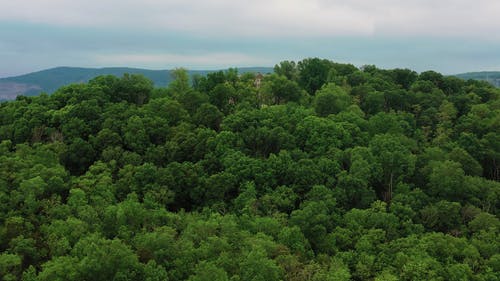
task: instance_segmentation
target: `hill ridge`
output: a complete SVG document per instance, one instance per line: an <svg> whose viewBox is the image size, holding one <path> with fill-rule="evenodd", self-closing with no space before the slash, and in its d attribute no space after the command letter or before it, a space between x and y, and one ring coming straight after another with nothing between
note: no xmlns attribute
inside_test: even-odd
<svg viewBox="0 0 500 281"><path fill-rule="evenodd" d="M14 99L19 95L33 96L44 92L51 93L62 86L74 83L83 83L87 82L91 79L100 75L110 75L121 76L125 73L136 74L141 74L154 82L155 86L159 87L163 87L167 85L172 81L172 77L169 75L172 69L165 69L155 70L142 68L126 67L108 67L94 68L63 66L59 66L22 75L0 78L0 100L10 100ZM254 72L259 72L268 73L273 71L271 67L238 67L239 73ZM187 70L190 76L196 74L205 75L211 72L224 71L229 68L224 69L206 70Z"/></svg>

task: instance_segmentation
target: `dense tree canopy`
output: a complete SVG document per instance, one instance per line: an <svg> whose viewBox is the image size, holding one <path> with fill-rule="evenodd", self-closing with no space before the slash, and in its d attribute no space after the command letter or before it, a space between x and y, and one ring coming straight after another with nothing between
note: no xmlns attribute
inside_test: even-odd
<svg viewBox="0 0 500 281"><path fill-rule="evenodd" d="M500 143L499 132L500 90L482 82L461 80L430 71L419 74L407 69L382 70L372 66L357 67L316 58L310 58L299 62L285 61L275 66L275 73L259 77L251 73L239 75L236 69L216 72L190 79L183 68L173 71L175 81L165 88L155 88L145 77L133 75L97 77L86 84L67 85L50 95L19 97L14 101L0 103L0 280L33 280L189 280L193 281L234 280L466 280L491 281L500 280Z"/></svg>

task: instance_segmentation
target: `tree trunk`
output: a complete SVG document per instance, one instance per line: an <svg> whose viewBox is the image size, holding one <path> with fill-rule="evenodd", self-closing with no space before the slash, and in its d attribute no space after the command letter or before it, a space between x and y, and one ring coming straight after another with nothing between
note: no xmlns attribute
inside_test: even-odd
<svg viewBox="0 0 500 281"><path fill-rule="evenodd" d="M390 177L389 188L388 197L386 201L388 203L390 203L392 199L393 187L393 174L391 171Z"/></svg>

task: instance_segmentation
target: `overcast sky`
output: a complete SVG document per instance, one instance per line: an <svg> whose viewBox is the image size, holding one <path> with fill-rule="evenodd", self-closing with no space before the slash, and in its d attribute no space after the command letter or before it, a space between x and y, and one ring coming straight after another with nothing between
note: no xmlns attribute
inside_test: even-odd
<svg viewBox="0 0 500 281"><path fill-rule="evenodd" d="M0 0L0 78L58 66L71 66L92 67L119 66L165 69L182 66L192 69L212 69L243 66L272 66L282 60L300 60L307 57L320 57L356 65L373 64L383 68L405 67L420 71L431 69L450 74L471 71L500 70L500 0L369 0L129 0Z"/></svg>

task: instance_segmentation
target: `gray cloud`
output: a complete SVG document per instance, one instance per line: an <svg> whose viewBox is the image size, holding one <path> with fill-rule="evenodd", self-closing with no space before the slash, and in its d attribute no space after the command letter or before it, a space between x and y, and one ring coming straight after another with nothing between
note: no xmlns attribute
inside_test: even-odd
<svg viewBox="0 0 500 281"><path fill-rule="evenodd" d="M122 0L17 0L15 1L3 1L0 18L5 20L24 21L55 25L78 26L120 27L135 30L162 30L190 32L194 34L245 36L277 36L300 37L345 35L349 34L360 35L423 35L498 38L500 0L450 0L432 1L428 0L412 1L380 0L363 1L359 0L193 0L144 0L140 1Z"/></svg>
<svg viewBox="0 0 500 281"><path fill-rule="evenodd" d="M0 0L0 76L7 76L60 65L79 66L130 66L152 68L168 68L179 66L194 68L215 68L232 66L271 65L285 59L299 60L306 57L317 56L358 65L375 64L381 67L409 67L420 71L431 69L449 73L477 70L500 69L500 17L496 16L500 8L500 0L440 0L397 1L393 0L222 0L141 0L18 0L14 1Z"/></svg>

